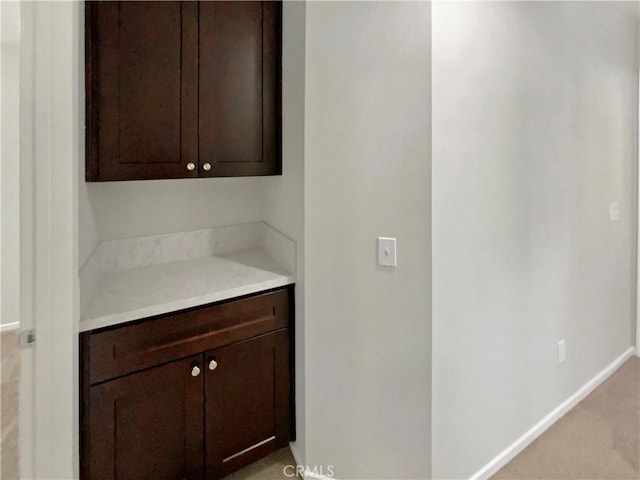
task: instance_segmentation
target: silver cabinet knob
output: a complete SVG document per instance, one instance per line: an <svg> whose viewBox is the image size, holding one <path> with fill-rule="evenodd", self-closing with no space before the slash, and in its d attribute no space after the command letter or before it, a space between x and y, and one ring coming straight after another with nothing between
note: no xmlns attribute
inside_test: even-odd
<svg viewBox="0 0 640 480"><path fill-rule="evenodd" d="M218 366L218 364L216 360L215 359L211 359L209 363L209 370L215 370Z"/></svg>
<svg viewBox="0 0 640 480"><path fill-rule="evenodd" d="M212 167L210 163L206 163L203 165L203 169L206 171L210 171Z"/></svg>
<svg viewBox="0 0 640 480"><path fill-rule="evenodd" d="M191 162L187 164L187 168L189 171L193 171L196 167L194 163Z"/></svg>
<svg viewBox="0 0 640 480"><path fill-rule="evenodd" d="M200 368L196 365L195 365L192 367L191 374L194 378L195 377L199 376L200 372Z"/></svg>

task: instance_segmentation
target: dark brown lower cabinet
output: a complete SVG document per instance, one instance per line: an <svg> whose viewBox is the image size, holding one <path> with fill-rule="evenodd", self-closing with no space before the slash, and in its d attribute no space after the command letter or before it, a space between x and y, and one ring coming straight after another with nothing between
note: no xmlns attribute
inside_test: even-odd
<svg viewBox="0 0 640 480"><path fill-rule="evenodd" d="M143 479L202 479L203 461L203 436L202 432L203 412L203 387L202 376L193 377L190 373L194 366L202 364L199 356L177 361L100 384L91 388L90 442L92 449L90 470L92 479L138 480Z"/></svg>
<svg viewBox="0 0 640 480"><path fill-rule="evenodd" d="M205 407L207 476L212 479L224 476L262 457L278 448L286 446L288 442L289 416L288 406L289 360L289 340L287 330L234 344L209 352L207 359L208 365L217 366L205 377Z"/></svg>
<svg viewBox="0 0 640 480"><path fill-rule="evenodd" d="M85 480L111 479L116 480L211 480L223 477L286 445L292 439L293 407L291 338L289 325L292 287L238 300L191 310L114 328L81 334L81 478ZM174 330L182 322L189 335Z"/></svg>

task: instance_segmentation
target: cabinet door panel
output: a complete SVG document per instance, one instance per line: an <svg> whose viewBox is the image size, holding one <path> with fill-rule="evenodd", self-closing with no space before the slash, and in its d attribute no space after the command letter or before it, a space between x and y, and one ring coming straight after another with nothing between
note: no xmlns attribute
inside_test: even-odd
<svg viewBox="0 0 640 480"><path fill-rule="evenodd" d="M210 171L201 170L201 176L230 176L280 174L280 33L281 6L279 2L226 1L222 2L201 2L199 14L199 155L201 164L209 163L213 166Z"/></svg>
<svg viewBox="0 0 640 480"><path fill-rule="evenodd" d="M207 369L205 379L205 422L207 478L211 479L226 475L287 444L289 440L290 425L289 404L290 395L289 342L288 331L286 329L210 351L205 357ZM218 362L214 371L209 369L210 360Z"/></svg>
<svg viewBox="0 0 640 480"><path fill-rule="evenodd" d="M143 4L136 2L124 2L119 6L120 12L119 90L120 96L120 162L125 164L178 162L180 158L180 108L181 96L180 87L181 35L180 6L172 3ZM152 19L144 18L151 11Z"/></svg>
<svg viewBox="0 0 640 480"><path fill-rule="evenodd" d="M185 166L190 162L197 163L197 5L192 2L161 2L126 1L87 3L89 31L88 55L89 63L87 78L91 85L88 116L90 125L89 157L91 161L87 174L89 180L119 180L197 176L197 169L189 170Z"/></svg>
<svg viewBox="0 0 640 480"><path fill-rule="evenodd" d="M163 480L201 479L203 475L203 375L191 376L194 363L202 367L202 357L198 355L90 387L90 393L88 449L90 453L88 479L138 480L143 478Z"/></svg>

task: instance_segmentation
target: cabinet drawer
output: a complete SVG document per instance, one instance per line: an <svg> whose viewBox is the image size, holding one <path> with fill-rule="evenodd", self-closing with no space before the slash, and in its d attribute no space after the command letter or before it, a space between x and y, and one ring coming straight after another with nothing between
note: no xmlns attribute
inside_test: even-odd
<svg viewBox="0 0 640 480"><path fill-rule="evenodd" d="M289 294L287 288L277 291L230 302L167 315L106 331L87 334L89 355L89 382L93 384L166 362L198 353L283 328L289 326Z"/></svg>

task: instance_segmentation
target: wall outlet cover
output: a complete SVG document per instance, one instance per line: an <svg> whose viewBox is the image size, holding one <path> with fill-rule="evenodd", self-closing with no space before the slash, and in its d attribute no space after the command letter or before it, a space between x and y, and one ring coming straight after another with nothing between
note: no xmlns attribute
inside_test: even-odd
<svg viewBox="0 0 640 480"><path fill-rule="evenodd" d="M561 364L565 362L566 358L566 343L564 339L558 342L558 363Z"/></svg>
<svg viewBox="0 0 640 480"><path fill-rule="evenodd" d="M610 220L611 222L620 220L621 213L620 206L618 202L612 202L614 203L610 203Z"/></svg>

